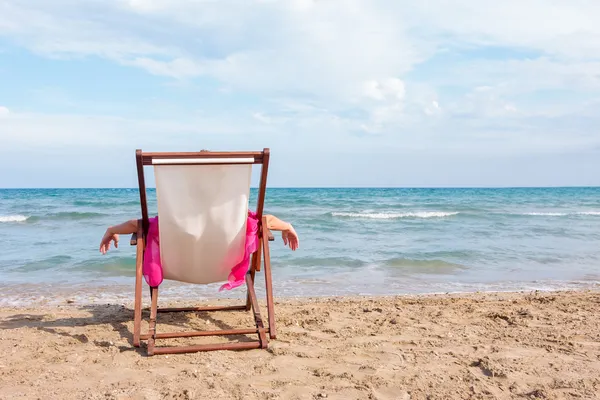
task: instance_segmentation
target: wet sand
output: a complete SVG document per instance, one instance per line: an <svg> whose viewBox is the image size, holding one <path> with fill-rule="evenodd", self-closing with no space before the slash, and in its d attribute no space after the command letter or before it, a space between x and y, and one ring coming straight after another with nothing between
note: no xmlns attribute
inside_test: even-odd
<svg viewBox="0 0 600 400"><path fill-rule="evenodd" d="M390 399L600 399L600 291L493 293L388 297L316 298L280 300L276 303L278 339L271 342L268 350L230 351L147 357L144 347L137 349L131 346L132 319L131 304L83 305L73 303L62 306L6 307L0 309L0 399ZM176 329L212 329L253 325L249 313L236 312L159 315L158 332ZM158 341L162 344L204 343L203 338ZM209 304L229 303L232 301L215 301Z"/></svg>

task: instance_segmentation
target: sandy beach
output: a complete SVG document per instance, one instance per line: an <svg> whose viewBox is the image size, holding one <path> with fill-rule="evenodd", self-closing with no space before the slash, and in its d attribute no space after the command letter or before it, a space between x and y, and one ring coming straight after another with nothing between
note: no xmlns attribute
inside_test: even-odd
<svg viewBox="0 0 600 400"><path fill-rule="evenodd" d="M279 334L268 350L199 353L180 355L146 357L144 348L135 349L131 346L132 312L129 304L88 305L68 304L59 307L2 308L0 312L0 399L11 399L370 399L588 399L600 397L600 291L580 292L544 292L349 298L315 298L279 300L276 305ZM251 322L249 314L219 312L210 316L200 313L182 313L160 318L158 329L211 329ZM202 339L187 339L201 344Z"/></svg>

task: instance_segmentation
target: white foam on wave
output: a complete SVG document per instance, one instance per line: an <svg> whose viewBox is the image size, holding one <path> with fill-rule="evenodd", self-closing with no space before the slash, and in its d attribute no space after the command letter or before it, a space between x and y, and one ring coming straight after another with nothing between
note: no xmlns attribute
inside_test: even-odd
<svg viewBox="0 0 600 400"><path fill-rule="evenodd" d="M0 216L0 222L22 222L26 221L29 217L28 216L20 215L9 215L5 216Z"/></svg>
<svg viewBox="0 0 600 400"><path fill-rule="evenodd" d="M441 218L456 215L460 212L448 212L432 211L430 212L417 212L393 213L378 212L380 213L372 212L332 212L331 215L335 217L364 218L371 219L389 219L412 218Z"/></svg>
<svg viewBox="0 0 600 400"><path fill-rule="evenodd" d="M561 216L578 215L599 216L600 216L600 211L582 211L580 212L565 213L563 212L532 212L522 213L518 215L535 216Z"/></svg>
<svg viewBox="0 0 600 400"><path fill-rule="evenodd" d="M529 213L524 213L519 215L538 216L564 216L568 215L567 213L549 212L527 212Z"/></svg>

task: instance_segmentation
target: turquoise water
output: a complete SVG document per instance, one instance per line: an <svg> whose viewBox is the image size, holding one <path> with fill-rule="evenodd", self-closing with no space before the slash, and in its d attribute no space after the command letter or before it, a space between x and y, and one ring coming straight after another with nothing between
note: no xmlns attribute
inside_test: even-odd
<svg viewBox="0 0 600 400"><path fill-rule="evenodd" d="M520 188L516 189L268 189L265 210L293 223L300 236L300 250L293 252L284 247L280 237L271 245L275 291L279 296L297 296L363 294L391 294L486 290L519 290L573 288L597 285L600 281L600 188ZM82 300L100 301L132 298L135 253L125 236L119 248L103 256L98 251L99 241L107 226L140 216L138 189L0 189L0 285L3 304L41 300L52 301L72 297ZM163 292L165 296L214 296L218 285L199 288L167 282ZM154 191L149 191L149 206L152 213L156 210ZM239 296L242 291L238 290L217 296ZM252 190L252 205L257 194Z"/></svg>

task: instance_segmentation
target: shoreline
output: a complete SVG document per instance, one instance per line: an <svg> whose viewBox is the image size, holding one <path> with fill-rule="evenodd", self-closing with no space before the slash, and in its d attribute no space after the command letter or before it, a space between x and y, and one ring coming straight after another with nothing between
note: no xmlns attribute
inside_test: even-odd
<svg viewBox="0 0 600 400"><path fill-rule="evenodd" d="M25 284L0 284L3 295L0 299L0 308L51 308L66 304L91 305L116 303L129 306L133 306L134 283L109 285L105 284L95 286L92 282L77 285L71 284L62 285L33 283ZM282 290L275 285L274 297L276 301L312 299L339 298L355 299L372 298L382 299L411 296L423 297L444 295L465 296L476 294L551 292L577 292L600 291L600 283L596 280L588 281L526 282L510 285L505 289L497 289L507 285L482 285L483 289L468 287L462 290L428 290L399 291L392 294L391 290L375 293L350 291L334 293L314 293L308 292L295 295L281 294ZM218 292L218 284L204 285L183 284L179 282L166 281L159 290L160 299L168 303L199 301L225 301L245 298L245 288L237 288L230 292ZM264 281L258 279L256 289L258 297L264 297ZM144 301L148 300L148 287L144 281L142 292ZM287 293L294 291L289 289L283 291Z"/></svg>
<svg viewBox="0 0 600 400"><path fill-rule="evenodd" d="M41 307L0 307L0 351L5 355L0 363L0 398L157 399L163 398L270 399L415 399L442 398L454 399L593 398L600 390L600 289L583 290L418 294L390 296L339 296L292 298L274 298L278 338L270 343L269 349L237 352L216 352L147 357L144 348L136 349L131 346L132 309L124 304L65 304ZM253 321L248 313L219 312L210 314L189 312L158 319L158 331L189 329L214 329L215 325L240 327ZM199 304L236 302L232 299L200 300ZM175 339L173 344L190 343L190 339ZM264 301L260 301L263 319L266 315ZM166 301L163 306L183 303Z"/></svg>

